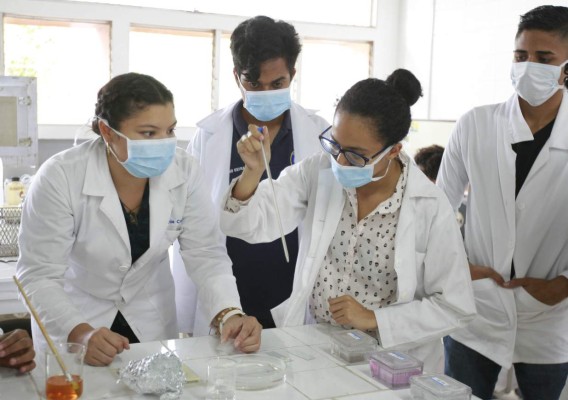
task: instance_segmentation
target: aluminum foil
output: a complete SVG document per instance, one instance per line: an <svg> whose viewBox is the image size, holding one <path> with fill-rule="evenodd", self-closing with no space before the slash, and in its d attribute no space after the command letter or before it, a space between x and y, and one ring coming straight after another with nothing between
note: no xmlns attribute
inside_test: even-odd
<svg viewBox="0 0 568 400"><path fill-rule="evenodd" d="M166 353L157 353L136 361L130 361L127 366L120 369L119 374L119 379L127 385L131 389L140 394L156 394L160 395L160 400L177 400L181 396L185 377L182 368L182 362L173 352Z"/></svg>

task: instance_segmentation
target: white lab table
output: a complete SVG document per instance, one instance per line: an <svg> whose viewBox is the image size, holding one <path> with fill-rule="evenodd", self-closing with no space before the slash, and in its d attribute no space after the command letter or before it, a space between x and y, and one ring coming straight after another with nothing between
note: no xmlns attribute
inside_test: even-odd
<svg viewBox="0 0 568 400"><path fill-rule="evenodd" d="M237 391L237 400L305 400L309 399L328 400L336 399L347 400L412 400L409 389L391 391L372 378L367 364L349 365L329 354L329 332L338 329L327 325L311 325L289 328L263 330L260 353L265 353L287 360L286 382L270 389L254 391ZM227 346L219 346L218 338L211 336L152 342L132 345L130 350L119 355L109 367L85 367L84 376L84 393L81 399L90 400L108 399L123 400L148 400L159 396L138 395L117 380L117 368L124 366L131 360L137 360L157 352L173 351L201 378L201 382L185 384L181 399L204 399L205 393L206 365L209 358L222 354L227 355ZM0 368L0 398L13 399L44 399L44 378L41 364L31 374L19 375L10 370Z"/></svg>
<svg viewBox="0 0 568 400"><path fill-rule="evenodd" d="M0 257L0 315L5 314L11 314L28 312L22 300L19 300L18 295L18 290L12 278L16 271L17 257Z"/></svg>

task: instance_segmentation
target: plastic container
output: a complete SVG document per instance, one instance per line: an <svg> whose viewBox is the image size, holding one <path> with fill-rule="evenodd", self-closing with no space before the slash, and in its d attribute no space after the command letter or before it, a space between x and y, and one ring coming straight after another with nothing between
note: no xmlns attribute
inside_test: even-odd
<svg viewBox="0 0 568 400"><path fill-rule="evenodd" d="M471 398L472 392L470 387L459 382L448 376L441 374L428 374L424 375L410 377L411 391L414 400L470 400Z"/></svg>
<svg viewBox="0 0 568 400"><path fill-rule="evenodd" d="M354 330L349 330L337 332L331 334L331 353L350 363L362 362L367 360L370 353L376 351L377 347L377 340L369 335L359 330L352 329Z"/></svg>
<svg viewBox="0 0 568 400"><path fill-rule="evenodd" d="M392 389L404 388L410 385L409 379L413 376L422 374L423 368L423 362L405 353L397 351L384 351L370 355L369 361L372 377Z"/></svg>
<svg viewBox="0 0 568 400"><path fill-rule="evenodd" d="M286 362L278 358L264 354L247 354L230 357L236 362L236 387L240 390L261 390L276 386L285 382L286 378Z"/></svg>
<svg viewBox="0 0 568 400"><path fill-rule="evenodd" d="M25 187L23 183L21 183L19 177L13 177L10 182L6 186L5 201L6 205L11 206L19 206L22 202L25 195Z"/></svg>

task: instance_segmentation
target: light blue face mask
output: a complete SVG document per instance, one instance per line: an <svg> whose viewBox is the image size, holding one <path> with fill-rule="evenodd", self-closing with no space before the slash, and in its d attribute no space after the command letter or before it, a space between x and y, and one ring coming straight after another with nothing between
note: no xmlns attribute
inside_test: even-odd
<svg viewBox="0 0 568 400"><path fill-rule="evenodd" d="M244 106L246 110L258 120L264 122L271 121L278 117L291 108L291 103L290 88L260 91L247 91L238 79L239 85L244 95Z"/></svg>
<svg viewBox="0 0 568 400"><path fill-rule="evenodd" d="M333 174L339 183L346 188L356 188L361 187L369 183L378 181L386 176L390 167L391 159L385 172L382 176L373 177L374 171L374 165L381 161L388 153L394 145L391 145L384 150L373 162L367 164L363 167L349 166L340 165L335 158L330 155Z"/></svg>
<svg viewBox="0 0 568 400"><path fill-rule="evenodd" d="M149 178L162 175L171 164L175 155L177 141L176 137L161 139L146 139L132 140L122 133L111 127L103 120L115 133L127 141L127 150L128 158L122 162L120 161L111 147L107 145L108 148L118 162L132 175L138 178Z"/></svg>

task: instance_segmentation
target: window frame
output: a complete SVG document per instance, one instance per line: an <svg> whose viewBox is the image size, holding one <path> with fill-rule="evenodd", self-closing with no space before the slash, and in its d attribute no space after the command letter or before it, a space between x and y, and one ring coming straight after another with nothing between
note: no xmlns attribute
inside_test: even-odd
<svg viewBox="0 0 568 400"><path fill-rule="evenodd" d="M32 0L20 0L11 2L0 2L0 73L4 75L4 43L3 38L4 16L8 17L76 22L110 23L110 77L129 72L129 36L131 27L166 29L177 31L206 31L213 32L214 43L213 59L212 94L211 101L212 109L217 109L219 102L220 43L223 34L230 34L245 17L215 14L196 13L181 11L91 3L67 2L59 0L42 0L41 5ZM349 42L368 42L371 48L370 63L370 76L386 77L397 65L397 56L391 57L397 52L398 40L392 40L398 30L397 16L400 10L400 6L388 0L376 0L373 11L376 15L376 27L362 27L290 21L295 27L301 38ZM38 131L40 139L72 139L79 126L73 125L39 125ZM193 135L195 127L181 127L176 131L180 140L189 140ZM379 52L383 55L379 64ZM380 38L389 38L388 42Z"/></svg>

